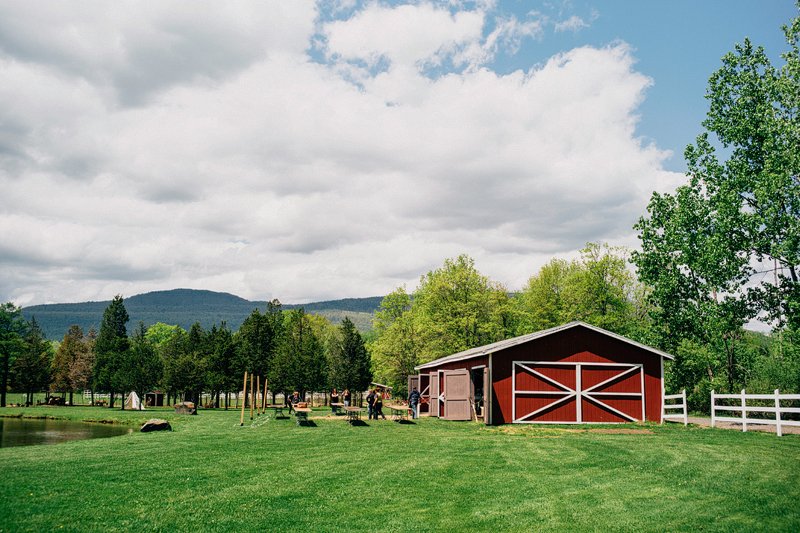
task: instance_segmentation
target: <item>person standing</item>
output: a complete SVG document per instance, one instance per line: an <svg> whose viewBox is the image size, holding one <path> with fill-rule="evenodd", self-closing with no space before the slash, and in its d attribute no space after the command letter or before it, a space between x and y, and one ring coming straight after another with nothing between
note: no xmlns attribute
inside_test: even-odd
<svg viewBox="0 0 800 533"><path fill-rule="evenodd" d="M374 406L376 399L376 394L374 390L370 389L366 398L368 405L368 420L372 420L375 415L375 411Z"/></svg>
<svg viewBox="0 0 800 533"><path fill-rule="evenodd" d="M333 404L338 404L339 402L339 395L336 388L333 388L332 393L331 391L330 399L331 409L333 414L337 414L339 406Z"/></svg>
<svg viewBox="0 0 800 533"><path fill-rule="evenodd" d="M348 408L351 404L351 393L350 393L349 389L345 389L345 390L343 394L343 398L344 406Z"/></svg>
<svg viewBox="0 0 800 533"><path fill-rule="evenodd" d="M416 387L414 387L408 398L409 404L412 410L412 418L415 419L419 416L418 410L420 401L420 394Z"/></svg>
<svg viewBox="0 0 800 533"><path fill-rule="evenodd" d="M377 420L379 416L386 420L386 418L382 411L384 391L378 391L376 394L374 406L374 419Z"/></svg>

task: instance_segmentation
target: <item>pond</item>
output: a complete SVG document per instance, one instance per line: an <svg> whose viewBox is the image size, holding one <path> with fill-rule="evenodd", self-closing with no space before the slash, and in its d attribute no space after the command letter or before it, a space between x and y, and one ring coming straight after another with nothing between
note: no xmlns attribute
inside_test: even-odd
<svg viewBox="0 0 800 533"><path fill-rule="evenodd" d="M86 423L64 420L41 419L5 418L0 417L0 448L6 447L45 444L55 444L67 441L111 437L132 433L133 429L129 427L109 424Z"/></svg>

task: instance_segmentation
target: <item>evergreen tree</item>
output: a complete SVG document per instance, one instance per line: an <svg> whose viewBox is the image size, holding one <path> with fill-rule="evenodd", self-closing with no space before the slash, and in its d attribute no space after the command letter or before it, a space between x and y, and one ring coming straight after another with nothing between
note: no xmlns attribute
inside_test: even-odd
<svg viewBox="0 0 800 533"><path fill-rule="evenodd" d="M24 350L25 346L24 338L27 332L27 324L22 315L20 308L10 302L0 305L0 407L5 407L7 391L10 379L10 371L15 358Z"/></svg>
<svg viewBox="0 0 800 533"><path fill-rule="evenodd" d="M123 298L118 294L105 310L98 335L95 344L95 364L93 372L94 389L110 393L110 408L114 405L115 392L122 392L123 385L120 381L119 371L129 348L126 325L129 320L129 316L124 306Z"/></svg>
<svg viewBox="0 0 800 533"><path fill-rule="evenodd" d="M125 385L123 389L135 391L143 403L146 393L157 385L162 378L163 370L163 365L152 343L147 339L145 325L141 322L136 330L126 357L122 361L120 372L120 381ZM140 401L140 409L142 405Z"/></svg>
<svg viewBox="0 0 800 533"><path fill-rule="evenodd" d="M372 380L372 375L369 355L362 337L351 320L346 316L340 327L338 343L332 352L329 368L329 383L341 390L348 389L355 391L365 391Z"/></svg>
<svg viewBox="0 0 800 533"><path fill-rule="evenodd" d="M45 389L50 381L50 368L53 352L51 343L46 340L42 331L33 317L29 324L28 332L25 338L25 345L23 350L14 361L11 380L13 387L24 392L26 396L25 406L33 404L34 393Z"/></svg>
<svg viewBox="0 0 800 533"><path fill-rule="evenodd" d="M286 393L292 390L297 390L303 394L307 391L322 390L325 384L327 371L325 358L321 344L314 334L308 318L302 308L285 313L284 331L276 353L272 367L269 372L270 382L275 390L280 390Z"/></svg>

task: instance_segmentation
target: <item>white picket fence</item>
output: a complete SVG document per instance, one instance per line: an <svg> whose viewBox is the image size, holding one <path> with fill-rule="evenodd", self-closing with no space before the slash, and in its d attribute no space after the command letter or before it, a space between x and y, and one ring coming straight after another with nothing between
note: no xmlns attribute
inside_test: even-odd
<svg viewBox="0 0 800 533"><path fill-rule="evenodd" d="M664 395L662 418L663 420L672 419L682 420L685 426L688 425L688 419L686 395L685 389L684 388L680 394ZM681 403L667 403L668 400L681 400ZM677 413L667 411L673 411L676 410L681 410Z"/></svg>
<svg viewBox="0 0 800 533"><path fill-rule="evenodd" d="M777 436L782 436L782 426L788 426L800 427L800 421L794 420L784 420L782 415L791 413L795 414L800 413L800 407L785 407L780 404L784 401L800 401L800 394L780 394L777 388L773 394L746 394L744 388L740 394L716 394L712 389L711 394L711 424L713 428L717 422L729 422L741 424L743 433L747 431L748 424L755 424L776 425ZM775 406L753 405L747 405L747 400L772 400ZM774 418L748 418L748 413L774 413ZM738 405L717 405L717 400L739 400ZM740 416L717 416L717 411L739 412Z"/></svg>

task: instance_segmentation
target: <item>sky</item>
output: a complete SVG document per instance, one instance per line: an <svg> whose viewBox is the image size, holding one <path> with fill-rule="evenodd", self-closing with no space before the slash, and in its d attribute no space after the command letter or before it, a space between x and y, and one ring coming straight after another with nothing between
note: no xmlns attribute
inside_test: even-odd
<svg viewBox="0 0 800 533"><path fill-rule="evenodd" d="M329 0L182 2L6 0L0 6L0 301L21 305L98 300L182 287L228 292L253 300L277 299L289 303L386 294L400 285L413 291L421 275L462 253L472 256L480 272L516 291L552 257L572 257L589 241L636 248L635 224L653 191L669 192L685 181L683 151L703 129L706 82L725 54L746 37L764 46L777 65L786 46L780 27L798 14L792 1L590 1L452 0L405 2Z"/></svg>

